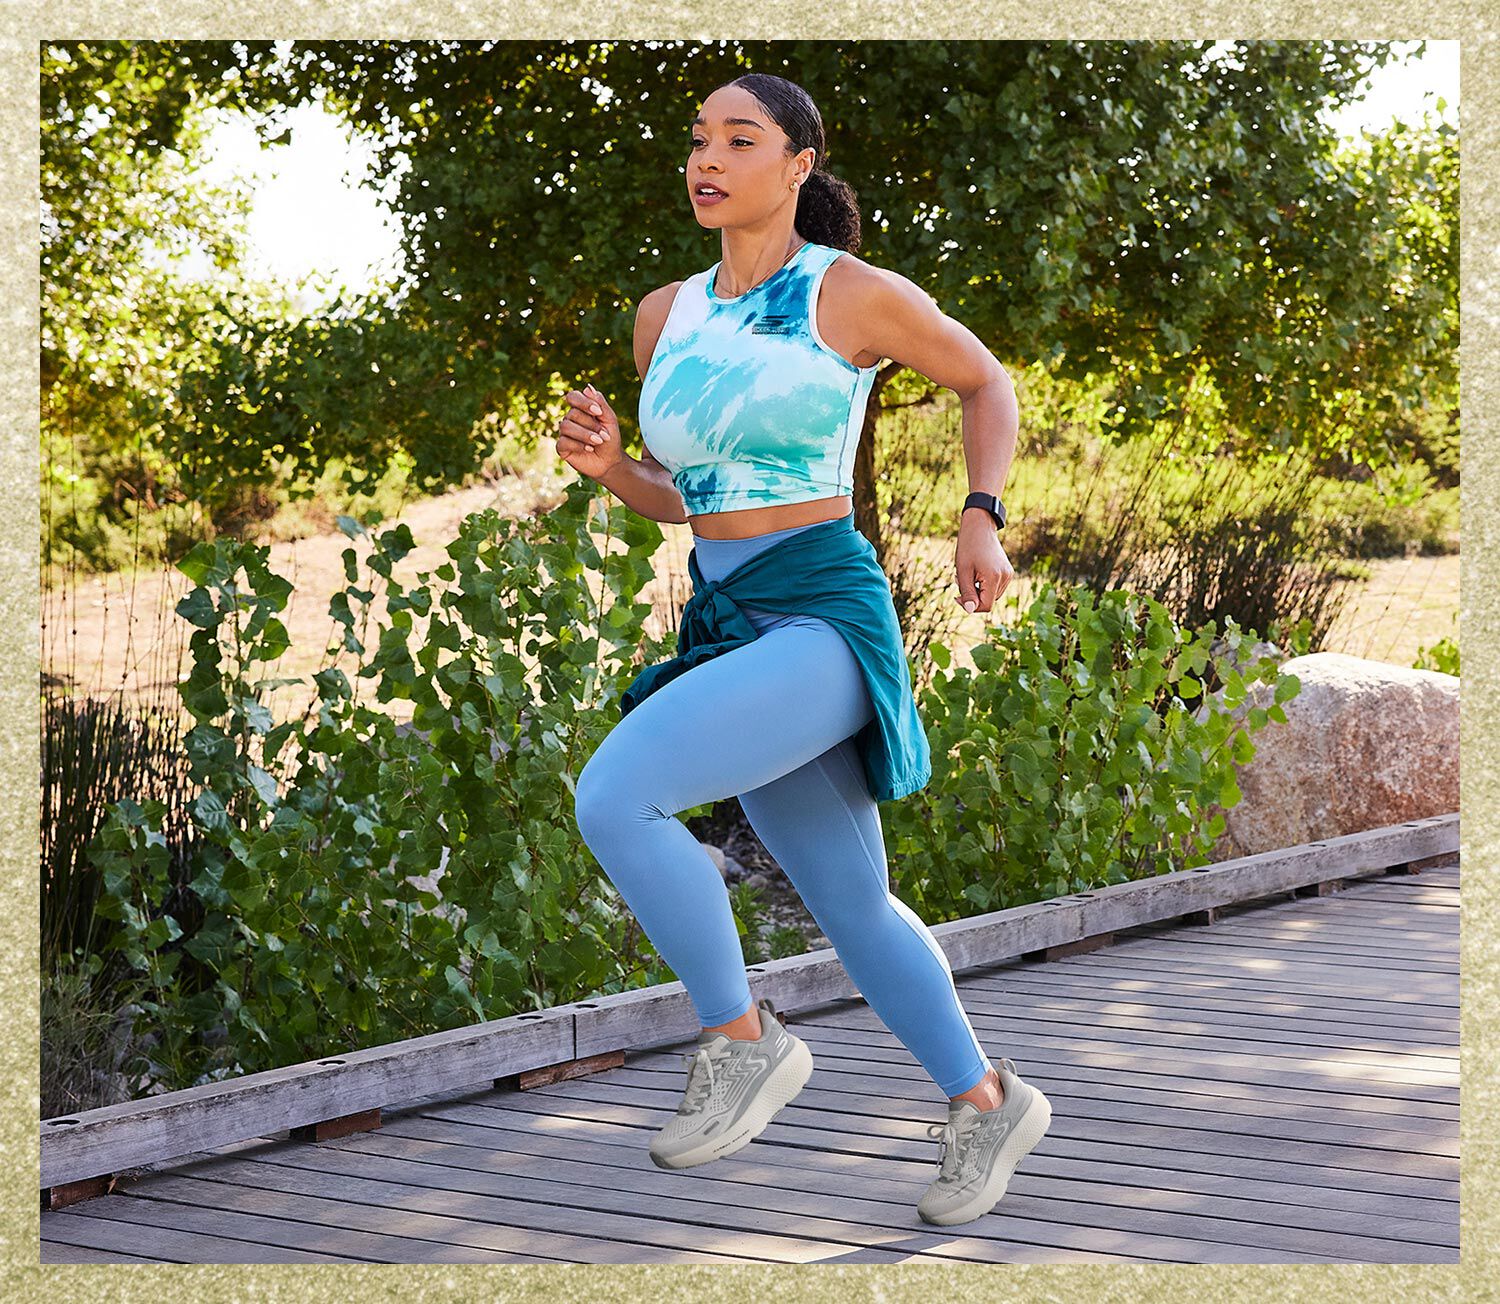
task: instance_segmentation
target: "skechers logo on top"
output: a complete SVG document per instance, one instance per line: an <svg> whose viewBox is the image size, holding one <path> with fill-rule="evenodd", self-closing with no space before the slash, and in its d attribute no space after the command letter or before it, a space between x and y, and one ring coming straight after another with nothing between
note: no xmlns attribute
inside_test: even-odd
<svg viewBox="0 0 1500 1304"><path fill-rule="evenodd" d="M784 315L763 314L754 321L750 333L759 334L791 335L795 329L794 318Z"/></svg>

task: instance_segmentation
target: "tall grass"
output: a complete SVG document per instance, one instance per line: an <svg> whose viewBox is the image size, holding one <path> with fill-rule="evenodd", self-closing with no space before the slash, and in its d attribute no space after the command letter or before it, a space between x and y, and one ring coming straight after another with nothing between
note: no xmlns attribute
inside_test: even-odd
<svg viewBox="0 0 1500 1304"><path fill-rule="evenodd" d="M1329 477L1310 458L1256 459L1226 445L1210 449L1178 427L1164 422L1151 436L1119 447L1105 444L1079 425L1024 435L1005 486L1008 521L1001 540L1018 575L1086 586L1097 593L1123 588L1162 601L1178 623L1194 628L1229 618L1264 635L1275 624L1287 629L1306 621L1312 651L1322 646L1364 571L1354 558L1366 550L1387 551L1401 524L1425 538L1430 528L1445 537L1450 506L1417 503L1409 482L1426 474L1423 467L1399 468L1390 475L1401 491L1382 496L1376 485ZM892 525L885 564L913 657L933 640L948 642L965 617L953 601L952 542L968 484L958 403L937 401L888 412L877 429L880 508ZM1379 526L1367 533L1363 520L1379 508Z"/></svg>

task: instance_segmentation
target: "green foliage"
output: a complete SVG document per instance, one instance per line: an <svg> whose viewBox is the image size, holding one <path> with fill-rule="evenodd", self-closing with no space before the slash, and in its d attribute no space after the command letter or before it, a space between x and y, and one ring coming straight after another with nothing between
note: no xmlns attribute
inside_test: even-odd
<svg viewBox="0 0 1500 1304"><path fill-rule="evenodd" d="M763 889L741 880L729 888L728 894L745 962L751 964L802 954L807 950L807 939L798 928L790 925L772 925L767 914Z"/></svg>
<svg viewBox="0 0 1500 1304"><path fill-rule="evenodd" d="M61 970L77 957L98 954L111 927L96 911L100 876L87 864L87 847L98 830L110 801L124 794L162 796L165 819L156 826L169 841L181 845L183 832L191 825L181 797L181 730L170 712L142 706L120 694L97 697L54 692L43 699L41 750L41 957L44 971ZM184 857L179 849L174 866L174 882L181 881Z"/></svg>
<svg viewBox="0 0 1500 1304"><path fill-rule="evenodd" d="M1457 485L1440 488L1434 470L1422 462L1406 462L1384 466L1367 479L1343 484L1338 491L1339 513L1329 542L1343 557L1375 558L1456 553L1459 549L1460 523L1460 494Z"/></svg>
<svg viewBox="0 0 1500 1304"><path fill-rule="evenodd" d="M1413 664L1414 668L1429 670L1460 677L1460 650L1457 635L1440 639L1430 646L1419 647L1418 654ZM1454 612L1454 622L1457 623L1458 615Z"/></svg>
<svg viewBox="0 0 1500 1304"><path fill-rule="evenodd" d="M393 42L48 42L43 60L44 384L68 383L52 406L129 442L144 428L154 454L206 495L233 477L254 478L285 456L315 476L327 458L376 474L398 450L409 455L419 489L458 479L485 455L495 413L543 414L578 379L593 379L628 417L637 383L629 342L635 306L650 289L704 267L719 251L694 218L682 177L692 113L715 86L748 69L786 73L808 88L825 117L830 167L857 188L865 218L862 257L912 279L1005 360L1049 359L1073 382L1116 381L1104 418L1120 434L1148 426L1201 390L1226 426L1265 446L1343 447L1367 461L1383 456L1385 417L1456 402L1458 137L1448 126L1406 125L1351 145L1334 138L1318 112L1353 99L1365 74L1391 57L1385 43L1243 40L1212 56L1208 41ZM215 223L215 200L171 181L214 107L276 112L317 95L375 144L376 183L391 185L409 282L300 316L272 295L200 292L146 273L142 249L153 222L173 236L209 232L215 262L235 266L238 238Z"/></svg>
<svg viewBox="0 0 1500 1304"><path fill-rule="evenodd" d="M884 822L902 896L930 922L980 913L1206 863L1205 853L1223 828L1222 814L1205 823L1202 814L1212 802L1228 808L1240 800L1234 769L1255 754L1249 736L1269 719L1286 720L1281 704L1296 693L1299 682L1267 657L1239 669L1252 638L1229 621L1218 652L1213 622L1197 632L1177 626L1161 603L1117 590L1095 596L1083 585L1064 592L1046 583L1016 626L996 625L973 651L975 670L952 668L949 650L938 642L930 648L938 667L920 700L934 759L934 778L922 792L890 807ZM1256 681L1275 682L1273 703L1240 711Z"/></svg>
<svg viewBox="0 0 1500 1304"><path fill-rule="evenodd" d="M598 513L607 537L602 551L588 528L600 501L581 480L556 512L518 523L487 510L466 519L445 563L407 588L392 573L414 544L404 525L376 535L362 567L353 546L344 552L347 585L329 603L346 651L362 659L356 682L371 681L378 703L411 702L410 726L357 699L356 686L336 664L318 672L314 719L275 721L260 700L258 668L284 651L288 635L279 617L292 587L266 567L268 549L223 539L196 547L180 565L195 584L177 609L193 626L193 669L179 690L196 723L186 737L198 844L190 890L203 918L190 932L168 908L169 876L160 802L118 801L90 850L102 877L100 913L118 923L111 946L143 981L139 1025L153 1034L153 1072L178 1086L218 1073L261 1069L667 978L575 832L568 795L583 764L615 717L610 705L639 654L654 658L669 652L641 630L650 605L637 600L662 534L656 525L606 501ZM378 587L389 616L371 647L362 640ZM364 526L341 517L346 534L363 539ZM421 882L442 866L436 893Z"/></svg>

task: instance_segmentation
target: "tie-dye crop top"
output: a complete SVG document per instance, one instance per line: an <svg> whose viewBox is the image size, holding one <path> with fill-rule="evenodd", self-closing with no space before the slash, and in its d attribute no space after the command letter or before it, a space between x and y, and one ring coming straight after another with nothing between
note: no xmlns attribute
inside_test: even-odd
<svg viewBox="0 0 1500 1304"><path fill-rule="evenodd" d="M852 494L853 465L871 384L878 365L858 368L827 345L816 329L815 306L823 274L844 251L811 241L801 246L784 266L741 295L723 299L712 290L719 264L686 279L679 287L643 380L638 413L643 439L651 455L668 469L690 515Z"/></svg>

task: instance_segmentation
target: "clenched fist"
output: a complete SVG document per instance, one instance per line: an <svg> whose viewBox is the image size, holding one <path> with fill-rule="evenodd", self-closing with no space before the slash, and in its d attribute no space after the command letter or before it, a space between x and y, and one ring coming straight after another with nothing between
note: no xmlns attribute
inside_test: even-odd
<svg viewBox="0 0 1500 1304"><path fill-rule="evenodd" d="M557 451L566 462L581 474L597 481L622 460L623 455L618 422L608 401L589 383L583 390L568 391L566 397L571 409L558 426Z"/></svg>

